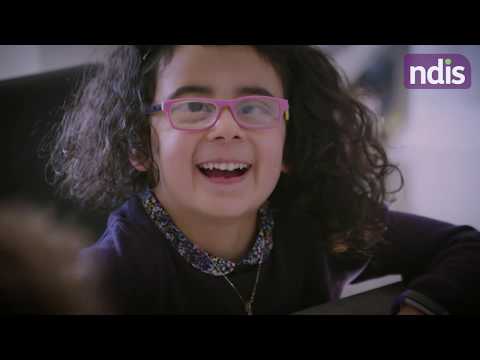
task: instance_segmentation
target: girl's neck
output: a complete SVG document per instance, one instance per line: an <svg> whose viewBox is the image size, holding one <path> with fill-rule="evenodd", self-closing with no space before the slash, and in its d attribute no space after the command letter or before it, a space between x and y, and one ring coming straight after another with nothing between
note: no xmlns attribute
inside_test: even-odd
<svg viewBox="0 0 480 360"><path fill-rule="evenodd" d="M185 235L190 241L209 254L216 257L236 262L242 259L248 252L253 244L256 235L257 225L257 213L255 212L233 219L222 219L200 216L181 209L169 206L168 204L162 203L175 224Z"/></svg>

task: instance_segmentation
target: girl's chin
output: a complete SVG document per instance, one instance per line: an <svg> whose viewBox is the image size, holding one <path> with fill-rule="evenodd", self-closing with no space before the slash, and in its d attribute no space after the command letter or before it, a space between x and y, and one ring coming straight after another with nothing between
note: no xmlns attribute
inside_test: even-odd
<svg viewBox="0 0 480 360"><path fill-rule="evenodd" d="M222 219L220 218L240 218L247 215L251 210L246 207L241 207L223 206L219 203L217 207L213 204L207 207L200 209L202 213L209 217Z"/></svg>
<svg viewBox="0 0 480 360"><path fill-rule="evenodd" d="M204 216L207 218L230 219L239 219L256 213L260 207L255 204L245 202L245 199L233 200L223 199L212 199L208 197L203 200L199 201L196 207L199 214Z"/></svg>

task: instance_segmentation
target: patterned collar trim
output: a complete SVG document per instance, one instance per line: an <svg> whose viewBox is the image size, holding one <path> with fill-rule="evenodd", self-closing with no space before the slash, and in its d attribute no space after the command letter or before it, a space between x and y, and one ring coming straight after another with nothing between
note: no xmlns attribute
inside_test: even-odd
<svg viewBox="0 0 480 360"><path fill-rule="evenodd" d="M158 228L166 237L177 252L189 263L195 268L205 273L216 276L223 276L232 273L238 265L257 265L261 261L263 253L263 263L267 259L273 247L273 235L274 219L271 211L267 203L259 209L259 218L260 226L255 243L245 258L238 263L210 255L199 248L187 238L179 228L175 225L167 212L162 206L152 191L148 190L141 194L142 203L146 213Z"/></svg>

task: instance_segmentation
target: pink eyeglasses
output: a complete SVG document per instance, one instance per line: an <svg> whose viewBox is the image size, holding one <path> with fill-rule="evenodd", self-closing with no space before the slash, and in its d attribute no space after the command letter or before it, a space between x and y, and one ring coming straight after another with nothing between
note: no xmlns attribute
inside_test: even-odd
<svg viewBox="0 0 480 360"><path fill-rule="evenodd" d="M152 105L146 112L147 115L162 112L166 113L172 127L178 130L193 131L207 130L213 127L219 119L222 109L228 107L234 119L240 127L248 129L268 129L278 126L283 116L287 122L289 118L289 105L287 99L265 96L247 96L229 100L205 98L184 98L168 100L160 104Z"/></svg>

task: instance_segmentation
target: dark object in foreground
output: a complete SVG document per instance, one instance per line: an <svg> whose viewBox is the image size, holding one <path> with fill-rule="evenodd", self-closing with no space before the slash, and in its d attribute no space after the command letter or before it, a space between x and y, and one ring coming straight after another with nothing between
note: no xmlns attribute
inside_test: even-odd
<svg viewBox="0 0 480 360"><path fill-rule="evenodd" d="M390 315L394 301L405 289L402 282L399 282L392 284L359 294L333 302L327 303L304 310L294 314L295 315Z"/></svg>

